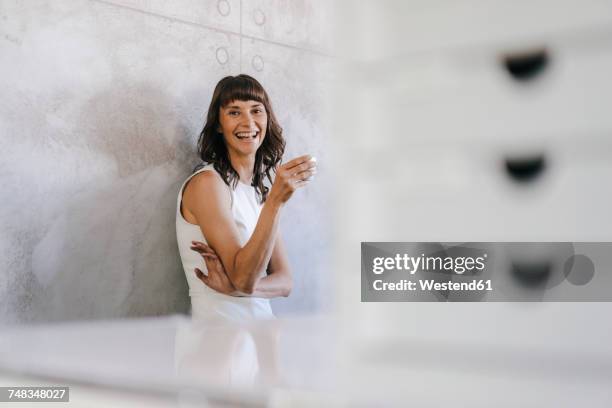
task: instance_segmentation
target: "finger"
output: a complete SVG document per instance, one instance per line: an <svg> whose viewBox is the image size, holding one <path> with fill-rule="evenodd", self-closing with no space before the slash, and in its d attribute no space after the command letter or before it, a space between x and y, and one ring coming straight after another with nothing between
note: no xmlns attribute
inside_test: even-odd
<svg viewBox="0 0 612 408"><path fill-rule="evenodd" d="M209 249L210 248L206 243L198 241L192 241L192 246L205 249Z"/></svg>
<svg viewBox="0 0 612 408"><path fill-rule="evenodd" d="M200 269L196 268L195 267L195 272L197 277L204 283L208 285L208 276L205 275Z"/></svg>
<svg viewBox="0 0 612 408"><path fill-rule="evenodd" d="M208 253L216 255L216 253L213 248L208 245L207 244L202 242L199 242L195 245L199 248Z"/></svg>
<svg viewBox="0 0 612 408"><path fill-rule="evenodd" d="M202 245L192 245L190 248L195 251L201 254L207 254L216 255L216 252L211 248L204 244Z"/></svg>
<svg viewBox="0 0 612 408"><path fill-rule="evenodd" d="M201 255L205 260L209 260L214 261L219 259L218 256L212 254L202 253Z"/></svg>
<svg viewBox="0 0 612 408"><path fill-rule="evenodd" d="M315 169L312 169L304 171L294 174L291 178L293 181L306 180L313 178L316 173L317 173Z"/></svg>
<svg viewBox="0 0 612 408"><path fill-rule="evenodd" d="M304 171L310 171L308 170L316 171L316 163L309 161L300 164L296 166L287 171L292 175L296 175L294 174L300 173Z"/></svg>
<svg viewBox="0 0 612 408"><path fill-rule="evenodd" d="M210 254L203 250L203 249L195 247L191 247L191 249L201 255L201 256L210 255Z"/></svg>
<svg viewBox="0 0 612 408"><path fill-rule="evenodd" d="M310 183L310 179L308 180L299 180L294 182L293 184L296 189L299 188L303 187L309 184Z"/></svg>
<svg viewBox="0 0 612 408"><path fill-rule="evenodd" d="M192 243L190 247L195 250L202 251L203 249L201 243L194 241L192 241Z"/></svg>
<svg viewBox="0 0 612 408"><path fill-rule="evenodd" d="M200 253L203 254L217 255L216 252L209 247L196 246L192 245L190 248L195 251Z"/></svg>
<svg viewBox="0 0 612 408"><path fill-rule="evenodd" d="M300 156L291 160L288 162L282 165L283 168L288 170L291 169L296 166L309 161L312 159L312 156L307 154L307 155Z"/></svg>

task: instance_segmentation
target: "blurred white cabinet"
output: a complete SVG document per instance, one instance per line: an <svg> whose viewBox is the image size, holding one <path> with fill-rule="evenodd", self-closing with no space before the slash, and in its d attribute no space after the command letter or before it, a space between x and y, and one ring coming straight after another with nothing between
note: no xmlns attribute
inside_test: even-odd
<svg viewBox="0 0 612 408"><path fill-rule="evenodd" d="M349 63L354 67L346 74L353 87L351 100L360 106L360 113L349 116L352 131L345 131L342 147L348 151L346 161L360 166L343 166L358 174L347 175L347 192L355 206L350 210L354 217L367 218L371 221L345 225L357 237L378 237L384 240L612 240L612 188L612 80L612 1L469 1L449 2L361 2L352 13L359 18L346 23L346 35L367 36L362 47L356 49Z"/></svg>

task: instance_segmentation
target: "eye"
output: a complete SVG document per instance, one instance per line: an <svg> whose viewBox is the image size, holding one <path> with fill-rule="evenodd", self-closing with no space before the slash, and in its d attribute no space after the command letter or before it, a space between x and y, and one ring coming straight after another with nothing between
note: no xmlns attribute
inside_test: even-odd
<svg viewBox="0 0 612 408"><path fill-rule="evenodd" d="M240 112L238 111L230 111L228 114L231 116L235 116L239 115Z"/></svg>
<svg viewBox="0 0 612 408"><path fill-rule="evenodd" d="M255 108L253 111L253 113L258 114L260 114L264 112L263 109L259 108Z"/></svg>

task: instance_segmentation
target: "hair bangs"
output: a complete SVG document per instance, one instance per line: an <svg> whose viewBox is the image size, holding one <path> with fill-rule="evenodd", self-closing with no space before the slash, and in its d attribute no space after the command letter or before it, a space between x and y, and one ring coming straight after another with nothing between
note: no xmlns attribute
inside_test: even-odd
<svg viewBox="0 0 612 408"><path fill-rule="evenodd" d="M234 101L246 101L253 100L262 103L265 101L265 92L262 86L256 81L248 78L237 76L239 77L228 78L226 83L222 88L219 96L220 106L223 107Z"/></svg>

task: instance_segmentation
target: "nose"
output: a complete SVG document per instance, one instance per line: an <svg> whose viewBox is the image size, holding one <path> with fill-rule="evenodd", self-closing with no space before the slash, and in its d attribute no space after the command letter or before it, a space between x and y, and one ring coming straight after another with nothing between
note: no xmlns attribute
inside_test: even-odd
<svg viewBox="0 0 612 408"><path fill-rule="evenodd" d="M242 127L249 128L247 129L252 130L256 129L256 124L254 116L249 112L245 113L247 114L243 115L243 119L240 123Z"/></svg>

